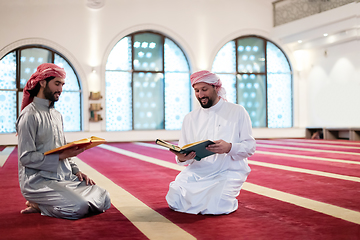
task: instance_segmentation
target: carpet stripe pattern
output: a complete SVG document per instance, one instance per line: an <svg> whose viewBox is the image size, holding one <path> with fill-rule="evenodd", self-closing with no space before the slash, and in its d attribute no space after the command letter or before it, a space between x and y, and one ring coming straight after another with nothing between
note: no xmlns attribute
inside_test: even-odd
<svg viewBox="0 0 360 240"><path fill-rule="evenodd" d="M3 200L2 205L0 223L1 239L41 239L47 237L54 239L70 238L76 239L251 239L360 239L360 142L341 140L334 141L298 139L257 140L257 152L248 160L252 171L239 196L239 209L232 214L216 216L183 214L169 210L165 198L169 184L184 167L175 164L174 155L166 149L151 142L108 143L88 150L74 158L81 170L89 175L96 183L110 191L113 206L105 213L74 221L45 217L38 214L21 215L19 211L23 208L25 200L21 195L18 185L17 174L17 147L0 146L0 194ZM76 237L69 229L76 231Z"/></svg>

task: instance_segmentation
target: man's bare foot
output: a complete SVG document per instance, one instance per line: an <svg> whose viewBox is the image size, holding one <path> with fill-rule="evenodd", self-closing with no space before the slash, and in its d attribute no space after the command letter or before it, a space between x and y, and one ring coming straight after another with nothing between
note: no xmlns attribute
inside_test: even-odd
<svg viewBox="0 0 360 240"><path fill-rule="evenodd" d="M38 204L27 201L25 204L26 204L27 208L26 208L22 210L21 211L22 214L36 213L40 213L41 212L38 206Z"/></svg>

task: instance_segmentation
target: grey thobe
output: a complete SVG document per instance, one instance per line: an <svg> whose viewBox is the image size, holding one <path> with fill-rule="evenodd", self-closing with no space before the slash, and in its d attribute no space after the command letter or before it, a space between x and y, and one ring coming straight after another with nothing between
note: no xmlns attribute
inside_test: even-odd
<svg viewBox="0 0 360 240"><path fill-rule="evenodd" d="M43 155L47 151L62 146L66 144L63 128L62 116L53 106L49 107L49 101L35 97L33 102L23 109L18 119L16 124L18 136L18 153L19 159L18 164L20 189L25 199L38 204L42 215L70 219L78 219L91 212L102 212L108 209L111 205L109 194L106 190L96 185L86 185L84 181L80 182L76 174L79 170L76 164L70 159L59 160L59 154Z"/></svg>

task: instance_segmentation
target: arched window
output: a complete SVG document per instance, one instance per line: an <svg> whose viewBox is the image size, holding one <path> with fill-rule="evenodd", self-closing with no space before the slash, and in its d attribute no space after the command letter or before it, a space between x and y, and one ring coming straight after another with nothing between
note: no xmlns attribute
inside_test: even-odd
<svg viewBox="0 0 360 240"><path fill-rule="evenodd" d="M238 38L227 43L220 49L216 56L211 70L219 75L227 92L227 101L239 104L245 107L249 114L252 122L253 127L286 128L293 126L292 97L292 71L288 60L282 50L273 43L263 38L255 36L247 36Z"/></svg>
<svg viewBox="0 0 360 240"><path fill-rule="evenodd" d="M181 128L183 118L191 109L191 97L190 72L189 65L184 53L174 41L158 33L150 32L138 32L129 35L121 39L114 47L109 55L106 66L106 131L144 130L159 129L176 130Z"/></svg>
<svg viewBox="0 0 360 240"><path fill-rule="evenodd" d="M0 60L0 133L11 133L15 132L15 124L20 112L23 93L23 89L27 81L36 70L39 65L43 63L53 63L65 69L67 75L61 96L58 102L55 103L55 108L61 112L63 116L65 131L81 131L81 90L78 78L73 68L67 60L62 55L51 49L41 46L30 45L18 48L7 54Z"/></svg>

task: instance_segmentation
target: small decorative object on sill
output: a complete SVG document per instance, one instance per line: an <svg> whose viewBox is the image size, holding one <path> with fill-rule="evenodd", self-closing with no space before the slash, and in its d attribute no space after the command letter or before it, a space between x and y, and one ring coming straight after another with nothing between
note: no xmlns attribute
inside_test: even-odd
<svg viewBox="0 0 360 240"><path fill-rule="evenodd" d="M90 92L90 94L89 99L92 100L98 100L102 98L102 97L100 93L101 92Z"/></svg>
<svg viewBox="0 0 360 240"><path fill-rule="evenodd" d="M90 119L88 119L92 122L97 122L103 120L103 119L100 114L99 114L95 111L91 111Z"/></svg>
<svg viewBox="0 0 360 240"><path fill-rule="evenodd" d="M101 106L101 103L92 103L91 105L90 103L90 107L89 110L92 111L99 111L103 109Z"/></svg>

